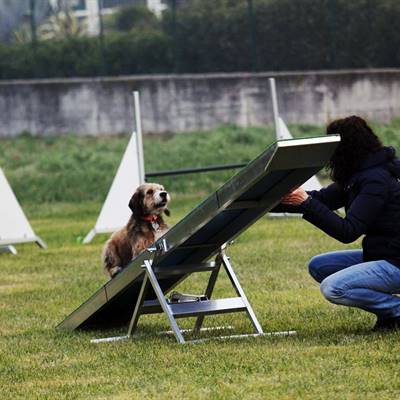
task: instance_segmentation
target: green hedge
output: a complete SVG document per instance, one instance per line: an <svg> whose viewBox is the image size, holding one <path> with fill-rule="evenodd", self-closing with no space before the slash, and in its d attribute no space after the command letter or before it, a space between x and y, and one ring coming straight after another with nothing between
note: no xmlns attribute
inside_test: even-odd
<svg viewBox="0 0 400 400"><path fill-rule="evenodd" d="M254 9L253 28L249 25L248 0L192 0L177 10L176 17L169 11L165 13L162 22L158 21L142 8L132 9L124 8L111 20L107 21L102 53L99 38L70 38L60 41L40 41L33 50L31 44L0 45L0 79L137 74L181 72L194 73L227 71L248 71L255 67L259 70L293 70L380 67L400 67L400 36L398 29L400 18L400 1L393 0L253 0Z"/></svg>
<svg viewBox="0 0 400 400"><path fill-rule="evenodd" d="M100 43L97 38L78 37L60 41L51 40L39 42L34 49L30 44L20 44L12 46L0 45L0 79L61 77L134 74L155 73L163 73L171 70L171 59L169 49L169 38L158 30L147 29L138 31L134 30L128 33L111 33L104 37L104 57L101 50Z"/></svg>
<svg viewBox="0 0 400 400"><path fill-rule="evenodd" d="M400 22L400 1L393 0L253 0L253 29L257 70L294 70L379 67L400 67L400 35L398 29ZM224 71L250 71L253 63L253 42L246 0L193 0L190 7L182 8L177 16L177 51L179 67L181 71L201 72ZM164 20L164 29L171 37L174 33L173 16L169 13Z"/></svg>

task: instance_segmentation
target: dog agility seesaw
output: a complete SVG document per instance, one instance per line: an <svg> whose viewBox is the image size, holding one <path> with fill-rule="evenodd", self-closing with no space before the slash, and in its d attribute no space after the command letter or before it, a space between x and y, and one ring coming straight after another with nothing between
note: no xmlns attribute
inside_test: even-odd
<svg viewBox="0 0 400 400"><path fill-rule="evenodd" d="M327 136L316 138L285 140L274 143L172 228L149 248L133 260L127 268L106 284L61 323L58 328L66 330L108 328L118 326L129 326L127 335L114 338L96 339L95 342L129 339L134 333L141 315L157 313L165 313L168 319L174 335L179 343L184 343L185 339L176 322L176 318L197 317L192 333L198 333L201 329L204 317L208 315L238 312L246 312L255 330L253 336L264 335L263 331L233 269L230 261L225 252L226 245L279 203L281 197L294 187L302 184L322 168L333 153L340 140L339 136ZM171 297L169 301L165 296L192 273L211 271L204 296L185 297L185 301ZM221 267L225 270L238 297L219 299L212 299L212 295ZM234 337L251 335L232 335Z"/></svg>

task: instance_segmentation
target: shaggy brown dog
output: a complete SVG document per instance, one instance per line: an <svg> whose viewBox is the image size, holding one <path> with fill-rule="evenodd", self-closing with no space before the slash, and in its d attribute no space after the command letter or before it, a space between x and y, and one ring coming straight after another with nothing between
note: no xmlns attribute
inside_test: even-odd
<svg viewBox="0 0 400 400"><path fill-rule="evenodd" d="M129 220L126 226L112 234L111 238L105 243L102 260L104 264L105 272L109 274L111 278L120 272L130 261L154 242L160 237L167 232L168 227L163 220L162 215L163 211L168 217L169 213L167 205L170 200L170 196L161 185L153 183L147 183L138 187L129 202L129 207L132 211L132 215Z"/></svg>

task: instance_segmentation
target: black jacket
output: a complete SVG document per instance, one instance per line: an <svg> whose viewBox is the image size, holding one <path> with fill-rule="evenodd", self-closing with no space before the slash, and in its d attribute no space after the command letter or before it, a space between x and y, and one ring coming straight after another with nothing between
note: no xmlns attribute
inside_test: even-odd
<svg viewBox="0 0 400 400"><path fill-rule="evenodd" d="M364 261L384 259L400 267L400 160L395 157L395 152L393 148L389 147L369 156L363 163L361 167L352 177L346 186L342 187L335 183L319 191L309 192L310 196L302 205L303 218L322 230L332 237L344 243L351 243L365 233L362 243ZM346 214L344 219L333 211L345 206Z"/></svg>

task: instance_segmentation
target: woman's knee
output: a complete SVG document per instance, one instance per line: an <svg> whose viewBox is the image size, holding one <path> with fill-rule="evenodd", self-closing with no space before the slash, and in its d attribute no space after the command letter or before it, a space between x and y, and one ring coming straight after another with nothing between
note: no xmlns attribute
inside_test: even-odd
<svg viewBox="0 0 400 400"><path fill-rule="evenodd" d="M324 297L330 302L338 304L342 304L346 296L346 292L344 287L333 277L328 277L322 281L320 286L320 290Z"/></svg>
<svg viewBox="0 0 400 400"><path fill-rule="evenodd" d="M321 282L323 278L320 270L323 264L322 261L323 255L317 255L312 258L309 263L308 268L309 273L317 282Z"/></svg>

